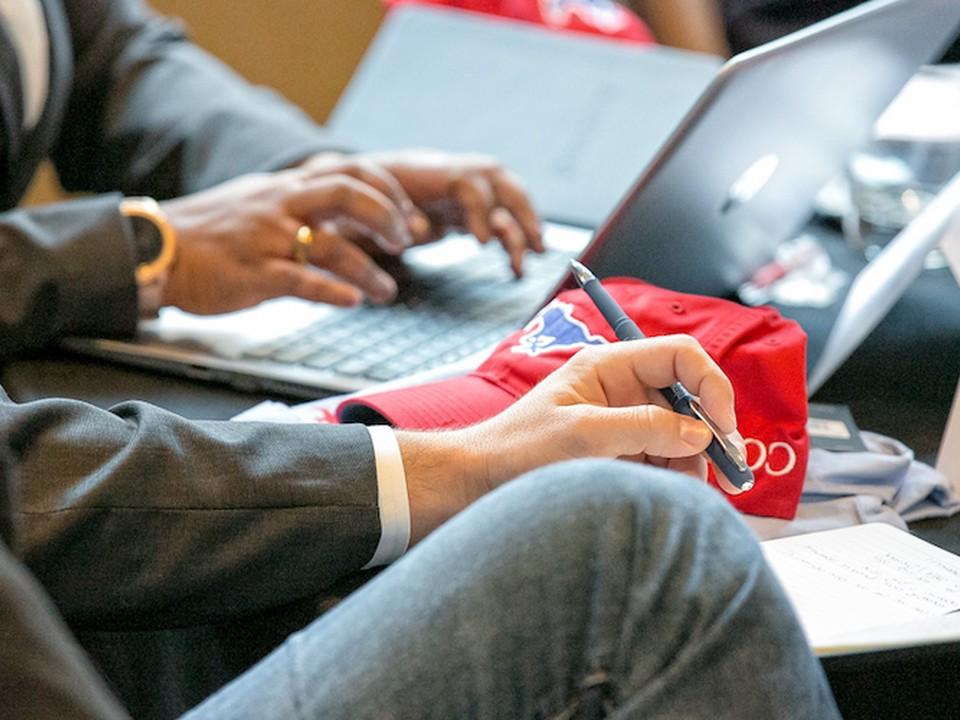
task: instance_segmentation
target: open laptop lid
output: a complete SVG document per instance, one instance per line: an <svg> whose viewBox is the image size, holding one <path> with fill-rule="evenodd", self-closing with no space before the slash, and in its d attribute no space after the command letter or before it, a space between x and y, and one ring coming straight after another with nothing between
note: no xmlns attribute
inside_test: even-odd
<svg viewBox="0 0 960 720"><path fill-rule="evenodd" d="M359 150L383 150L407 147L430 147L448 151L481 152L495 156L522 178L541 214L549 220L591 228L598 227L717 72L721 62L710 56L548 30L537 26L446 9L409 6L391 10L327 124L346 143Z"/></svg>
<svg viewBox="0 0 960 720"><path fill-rule="evenodd" d="M854 279L842 308L827 339L823 350L810 374L808 385L811 393L819 389L879 323L922 271L927 254L940 243L945 234L955 226L960 209L960 174L958 174L918 216L883 249Z"/></svg>
<svg viewBox="0 0 960 720"><path fill-rule="evenodd" d="M955 0L875 0L730 60L596 235L583 258L598 276L631 275L674 290L713 295L728 295L772 256L773 250L808 218L815 193L839 170L852 151L866 143L877 118L921 65L940 55L960 24L960 4Z"/></svg>

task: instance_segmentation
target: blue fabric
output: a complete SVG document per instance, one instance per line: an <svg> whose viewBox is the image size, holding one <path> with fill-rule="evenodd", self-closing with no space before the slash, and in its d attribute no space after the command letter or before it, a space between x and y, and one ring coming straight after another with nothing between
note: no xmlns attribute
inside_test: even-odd
<svg viewBox="0 0 960 720"><path fill-rule="evenodd" d="M868 450L859 452L833 452L817 448L811 450L801 501L794 520L749 516L745 519L760 539L764 540L873 522L884 522L906 530L907 523L934 517L948 517L960 511L960 497L947 478L933 468L916 460L913 451L897 440L875 433L862 431L861 436Z"/></svg>
<svg viewBox="0 0 960 720"><path fill-rule="evenodd" d="M651 468L608 461L582 461L547 468L503 487L448 523L355 594L287 642L266 659L187 715L192 720L223 718L567 718L590 717L698 718L731 717L830 719L838 716L821 670L748 529L718 493L684 477Z"/></svg>

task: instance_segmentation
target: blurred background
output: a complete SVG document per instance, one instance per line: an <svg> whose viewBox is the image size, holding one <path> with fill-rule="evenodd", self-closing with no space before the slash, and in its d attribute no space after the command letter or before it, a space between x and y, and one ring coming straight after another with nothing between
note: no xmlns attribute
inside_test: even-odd
<svg viewBox="0 0 960 720"><path fill-rule="evenodd" d="M383 6L380 0L272 0L268 3L260 0L151 0L151 4L161 13L182 18L186 23L194 40L253 82L274 87L322 122L326 118L375 33L383 16Z"/></svg>
<svg viewBox="0 0 960 720"><path fill-rule="evenodd" d="M324 123L378 28L384 15L384 0L207 0L148 0L162 14L182 18L194 40L252 82L273 87L308 112L316 120ZM621 0L641 16L662 44L724 56L753 46L858 4L858 0L819 0L815 3L792 2L788 0ZM49 166L42 167L24 204L36 204L57 199L63 195ZM960 40L947 55L952 62L960 61Z"/></svg>
<svg viewBox="0 0 960 720"><path fill-rule="evenodd" d="M378 27L384 12L381 0L270 0L202 0L151 0L151 4L161 13L180 17L185 21L193 39L252 82L273 87L303 108L319 121L324 121L338 98ZM39 173L26 200L27 205L48 202L62 196L52 170L46 165Z"/></svg>
<svg viewBox="0 0 960 720"><path fill-rule="evenodd" d="M209 0L148 0L159 13L181 18L186 24L192 39L254 83L273 87L304 109L319 122L325 121L378 28L385 12L382 0ZM717 33L722 33L719 10L724 4L715 0L629 0L627 4L641 15L663 44L722 54L727 54L726 42ZM48 202L63 197L50 166L44 166L37 176L24 204Z"/></svg>

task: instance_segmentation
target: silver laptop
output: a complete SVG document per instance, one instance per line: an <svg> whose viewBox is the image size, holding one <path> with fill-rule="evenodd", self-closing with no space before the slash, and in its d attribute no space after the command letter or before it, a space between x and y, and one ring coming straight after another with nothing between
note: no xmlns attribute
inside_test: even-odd
<svg viewBox="0 0 960 720"><path fill-rule="evenodd" d="M283 298L251 310L213 318L201 318L166 309L159 320L144 324L135 342L75 340L71 346L97 355L254 388L312 397L326 391L350 391L405 375L428 372L482 353L506 333L522 324L567 281L566 258L577 253L599 276L630 275L676 290L718 295L729 294L807 219L814 194L870 135L873 123L918 67L936 56L960 24L960 4L952 0L875 0L810 28L732 59L713 79L671 135L649 159L637 154L634 168L647 167L591 239L588 228L602 199L576 205L570 198L588 194L632 147L648 144L641 111L634 114L637 126L610 139L602 127L611 107L584 114L597 101L588 94L530 96L529 89L559 67L572 46L584 52L583 62L602 51L594 82L603 86L611 70L608 44L550 35L540 30L420 8L393 13L334 118L335 130L350 129L358 149L417 145L491 152L536 181L530 184L545 216L582 225L548 224L545 235L551 253L530 259L528 280L513 282L505 258L460 236L414 251L405 260L400 302L389 308L366 307L343 311ZM555 58L520 52L530 65L507 63L500 71L527 88L513 97L494 82L485 96L470 84L488 68L474 64L474 77L460 73L421 87L406 78L404 57L427 58L436 70L473 51L499 59L525 43L563 43ZM516 119L539 113L538 131L555 140L548 150L524 148L512 141ZM586 121L595 122L607 145L620 150L605 159L583 147ZM425 101L434 96L461 101L431 108L447 114L447 123L433 122L418 136ZM669 50L633 50L619 59L642 67L648 58L664 59ZM394 85L408 86L402 105L383 95ZM437 40L450 56L422 50ZM557 174L569 173L566 182L549 182ZM498 133L483 134L500 117ZM689 69L690 55L673 57ZM686 92L696 90L688 74ZM666 68L657 67L659 86ZM631 81L642 88L640 73Z"/></svg>

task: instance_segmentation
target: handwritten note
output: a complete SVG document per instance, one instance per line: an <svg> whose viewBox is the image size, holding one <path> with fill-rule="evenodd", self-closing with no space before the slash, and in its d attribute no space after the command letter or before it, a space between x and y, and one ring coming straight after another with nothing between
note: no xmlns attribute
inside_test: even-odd
<svg viewBox="0 0 960 720"><path fill-rule="evenodd" d="M879 638L884 634L881 629L960 611L960 558L889 525L875 523L763 542L765 557L787 592L812 647L819 651L835 646L842 638L848 645L851 638L859 638L862 645L868 645L872 634Z"/></svg>

